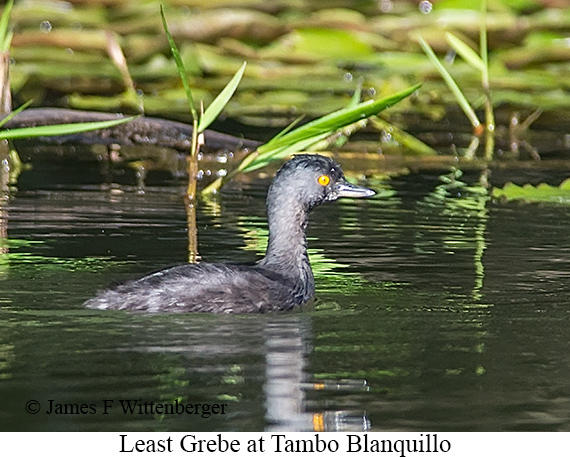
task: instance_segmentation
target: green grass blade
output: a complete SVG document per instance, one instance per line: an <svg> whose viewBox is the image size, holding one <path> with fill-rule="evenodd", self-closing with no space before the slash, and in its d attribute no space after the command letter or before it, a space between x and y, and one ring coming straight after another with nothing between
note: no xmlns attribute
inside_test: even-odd
<svg viewBox="0 0 570 457"><path fill-rule="evenodd" d="M342 109L308 123L286 134L272 140L258 148L258 152L262 154L267 151L277 149L327 132L331 132L357 121L372 116L393 105L415 92L421 86L418 84L398 93L392 95L378 100L371 100L360 103L355 106Z"/></svg>
<svg viewBox="0 0 570 457"><path fill-rule="evenodd" d="M15 110L10 113L0 121L0 128L13 118L15 116L21 112L29 106L33 101L34 100L29 100L29 101L25 103Z"/></svg>
<svg viewBox="0 0 570 457"><path fill-rule="evenodd" d="M12 41L13 36L13 32L11 30L7 35L1 43L0 41L0 52L5 53L10 49Z"/></svg>
<svg viewBox="0 0 570 457"><path fill-rule="evenodd" d="M347 108L351 108L356 106L360 103L362 90L362 83L361 80L355 91L347 107ZM304 114L296 119L284 129L275 136L272 140L277 140L293 129L304 117ZM322 140L320 138L317 142ZM326 140L326 135L325 138Z"/></svg>
<svg viewBox="0 0 570 457"><path fill-rule="evenodd" d="M453 49L470 65L477 70L483 72L485 67L485 63L482 59L472 48L459 38L451 33L447 32L445 35L448 42Z"/></svg>
<svg viewBox="0 0 570 457"><path fill-rule="evenodd" d="M483 62L482 79L482 85L486 100L485 105L486 140L485 147L485 157L488 159L492 159L494 152L495 136L494 138L495 126L495 119L491 97L489 76L488 55L487 19L487 0L482 0L481 5L480 45L481 58Z"/></svg>
<svg viewBox="0 0 570 457"><path fill-rule="evenodd" d="M0 19L0 51L5 52L9 50L11 39L11 33L9 33L9 23L12 9L13 5L13 0L9 0L4 7L3 13Z"/></svg>
<svg viewBox="0 0 570 457"><path fill-rule="evenodd" d="M403 91L378 100L371 100L359 103L355 106L349 106L308 123L291 131L291 125L267 143L261 146L253 153L244 158L238 167L224 178L219 178L204 189L203 194L207 195L217 192L225 182L240 172L249 172L262 167L274 161L304 150L323 140L339 129L376 114L397 103L417 90L422 84L418 84Z"/></svg>
<svg viewBox="0 0 570 457"><path fill-rule="evenodd" d="M265 166L272 162L272 161L281 159L297 152L303 151L318 142L327 138L333 132L327 132L322 134L273 150L269 151L264 154L259 156L248 165L240 170L243 172L250 172L256 170Z"/></svg>
<svg viewBox="0 0 570 457"><path fill-rule="evenodd" d="M200 133L206 130L216 119L227 104L235 92L243 76L247 64L245 61L240 68L218 96L214 100L208 107L200 118L198 129Z"/></svg>
<svg viewBox="0 0 570 457"><path fill-rule="evenodd" d="M48 125L20 128L5 130L0 130L0 140L5 139L20 139L36 137L55 136L60 136L107 128L131 121L134 117L129 117L107 121L79 123L66 124Z"/></svg>
<svg viewBox="0 0 570 457"><path fill-rule="evenodd" d="M486 0L482 0L481 7L481 19L480 42L480 48L481 58L483 66L482 71L482 83L484 88L489 89L488 59L488 49L487 28L486 24L487 8L487 4Z"/></svg>
<svg viewBox="0 0 570 457"><path fill-rule="evenodd" d="M480 126L480 122L475 113L475 112L456 83L453 78L441 63L428 43L420 36L418 36L419 43L427 56L436 68L452 92L458 103L470 121L474 129Z"/></svg>
<svg viewBox="0 0 570 457"><path fill-rule="evenodd" d="M299 116L286 127L276 135L273 139L277 139L283 136L292 130L305 116L304 114L300 116Z"/></svg>
<svg viewBox="0 0 570 457"><path fill-rule="evenodd" d="M186 93L187 98L189 105L190 111L194 120L198 121L199 118L198 113L192 94L188 81L187 74L179 50L170 33L162 5L161 4L160 11L163 25L171 51L177 67L179 75Z"/></svg>
<svg viewBox="0 0 570 457"><path fill-rule="evenodd" d="M348 108L357 106L360 102L361 101L362 89L362 80L360 80L358 85L348 105L347 106Z"/></svg>

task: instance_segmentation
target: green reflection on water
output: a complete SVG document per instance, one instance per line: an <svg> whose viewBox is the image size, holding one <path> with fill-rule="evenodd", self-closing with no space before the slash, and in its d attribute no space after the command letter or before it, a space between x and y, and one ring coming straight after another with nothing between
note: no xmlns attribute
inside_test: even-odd
<svg viewBox="0 0 570 457"><path fill-rule="evenodd" d="M321 281L326 282L330 281L337 283L341 281L343 285L348 286L357 287L360 283L360 274L344 271L349 266L338 261L327 257L322 249L314 248L308 248L307 250L314 276ZM265 228L259 225L265 222L260 218L248 216L239 218L237 225L243 235L245 243L245 250L254 252L261 256L265 255L267 247L269 235L269 231Z"/></svg>
<svg viewBox="0 0 570 457"><path fill-rule="evenodd" d="M480 300L485 275L484 271L483 256L486 246L485 236L489 217L487 204L491 197L485 184L486 180L486 171L481 172L478 185L470 185L460 180L463 174L461 170L454 169L449 173L440 176L441 183L417 205L421 208L425 206L430 212L435 208L439 209L441 216L451 218L453 222L448 225L448 230L442 230L442 242L447 251L453 254L458 250L469 249L474 249L473 261L475 277L475 284L472 291L472 298ZM423 240L417 244L422 249Z"/></svg>
<svg viewBox="0 0 570 457"><path fill-rule="evenodd" d="M0 275L6 273L9 269L23 267L28 268L30 264L41 270L48 271L52 270L63 271L88 271L90 272L107 269L112 265L132 263L125 261L118 262L109 257L94 257L72 258L65 258L44 256L25 252L14 252L6 251L0 253ZM11 239L7 245L13 245ZM0 243L0 250L3 246ZM27 245L23 244L19 247Z"/></svg>

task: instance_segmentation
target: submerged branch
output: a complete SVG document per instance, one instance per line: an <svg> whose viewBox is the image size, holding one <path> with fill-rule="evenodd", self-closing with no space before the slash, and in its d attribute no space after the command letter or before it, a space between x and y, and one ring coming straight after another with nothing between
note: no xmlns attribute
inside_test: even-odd
<svg viewBox="0 0 570 457"><path fill-rule="evenodd" d="M152 145L160 147L167 147L185 152L189 150L192 138L192 126L181 122L141 116L127 123L106 129L80 133L71 135L48 137L42 137L42 141L54 143L111 144L115 144L127 146L138 145ZM54 108L39 108L25 110L6 123L5 128L9 129L66 123L103 121L121 118L122 114L106 113ZM206 146L213 150L224 150L255 149L260 143L207 129L204 133Z"/></svg>

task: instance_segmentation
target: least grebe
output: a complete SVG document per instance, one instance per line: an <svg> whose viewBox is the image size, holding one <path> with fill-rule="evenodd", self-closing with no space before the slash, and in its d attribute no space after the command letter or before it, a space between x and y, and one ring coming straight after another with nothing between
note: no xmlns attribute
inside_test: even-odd
<svg viewBox="0 0 570 457"><path fill-rule="evenodd" d="M374 191L350 184L345 178L340 166L334 161L323 155L296 155L278 171L268 191L267 208L269 231L269 241L265 257L253 265L210 263L187 264L169 268L105 291L85 303L87 307L97 309L135 310L153 312L179 312L242 313L288 310L308 302L314 295L314 280L308 256L305 234L309 213L316 205L343 197L368 197L374 195Z"/></svg>

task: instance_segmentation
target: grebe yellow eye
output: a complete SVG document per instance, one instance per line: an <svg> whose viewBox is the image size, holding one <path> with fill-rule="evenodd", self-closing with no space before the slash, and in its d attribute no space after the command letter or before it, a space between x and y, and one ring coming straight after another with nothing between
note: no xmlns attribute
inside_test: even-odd
<svg viewBox="0 0 570 457"><path fill-rule="evenodd" d="M321 175L318 179L318 183L323 186L327 186L330 182L330 177L327 175Z"/></svg>

